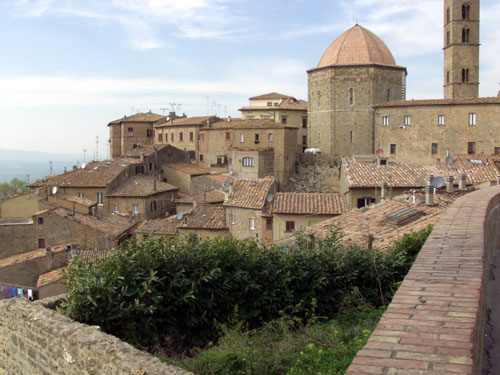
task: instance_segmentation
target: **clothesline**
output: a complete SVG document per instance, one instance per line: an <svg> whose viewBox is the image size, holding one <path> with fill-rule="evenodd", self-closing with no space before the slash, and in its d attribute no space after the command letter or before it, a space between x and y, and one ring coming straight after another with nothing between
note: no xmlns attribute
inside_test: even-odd
<svg viewBox="0 0 500 375"><path fill-rule="evenodd" d="M34 300L34 296L33 289L26 289L22 288L12 287L5 285L1 285L1 290L0 288L1 293L5 293L9 295L9 297L24 297L30 300Z"/></svg>

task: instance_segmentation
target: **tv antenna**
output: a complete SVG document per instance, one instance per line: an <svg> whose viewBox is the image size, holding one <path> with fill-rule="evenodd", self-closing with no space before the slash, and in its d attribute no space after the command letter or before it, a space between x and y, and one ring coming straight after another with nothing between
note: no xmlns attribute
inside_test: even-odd
<svg viewBox="0 0 500 375"><path fill-rule="evenodd" d="M169 104L171 107L171 111L174 112L175 112L175 108L178 104L174 102L170 102Z"/></svg>
<svg viewBox="0 0 500 375"><path fill-rule="evenodd" d="M98 152L99 140L99 136L97 136L96 139L96 161L98 161Z"/></svg>
<svg viewBox="0 0 500 375"><path fill-rule="evenodd" d="M83 150L84 154L83 162L85 163L86 161L86 151L88 150L85 149Z"/></svg>
<svg viewBox="0 0 500 375"><path fill-rule="evenodd" d="M163 112L163 116L165 116L165 112L169 110L169 108L161 108L159 109Z"/></svg>
<svg viewBox="0 0 500 375"><path fill-rule="evenodd" d="M53 173L53 165L52 161L49 161L49 175L51 176Z"/></svg>

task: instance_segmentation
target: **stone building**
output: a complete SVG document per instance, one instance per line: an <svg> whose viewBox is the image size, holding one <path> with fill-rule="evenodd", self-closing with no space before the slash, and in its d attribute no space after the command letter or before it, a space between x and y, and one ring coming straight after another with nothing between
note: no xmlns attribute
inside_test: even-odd
<svg viewBox="0 0 500 375"><path fill-rule="evenodd" d="M308 143L309 147L320 148L325 155L372 154L375 134L373 126L374 104L405 99L406 68L396 64L393 56L383 41L370 31L356 24L340 36L328 47L315 68L308 71L308 92L309 114Z"/></svg>
<svg viewBox="0 0 500 375"><path fill-rule="evenodd" d="M266 94L249 98L249 106L240 108L242 119L267 119L278 123L294 125L298 127L297 136L297 152L302 153L307 147L307 118L308 102L286 95L273 92L273 93Z"/></svg>

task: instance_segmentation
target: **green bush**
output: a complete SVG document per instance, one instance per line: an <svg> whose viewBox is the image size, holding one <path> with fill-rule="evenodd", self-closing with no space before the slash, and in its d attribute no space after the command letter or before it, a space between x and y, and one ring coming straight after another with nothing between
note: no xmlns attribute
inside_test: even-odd
<svg viewBox="0 0 500 375"><path fill-rule="evenodd" d="M68 294L60 309L71 318L87 324L98 325L105 331L139 346L174 344L202 346L216 338L219 326L238 322L251 329L284 315L291 314L304 323L310 316L311 308L318 316L335 317L344 308L346 296L356 289L366 302L375 306L383 305L391 298L394 286L404 277L420 243L426 239L425 233L406 236L392 249L385 253L354 248L344 249L338 246L338 232L333 232L331 236L321 241L311 250L306 249L304 243L298 246L262 248L254 241L243 241L232 238L197 241L193 239L176 240L168 243L158 240L137 243L131 242L121 246L107 259L92 265L84 260L75 259L68 269Z"/></svg>

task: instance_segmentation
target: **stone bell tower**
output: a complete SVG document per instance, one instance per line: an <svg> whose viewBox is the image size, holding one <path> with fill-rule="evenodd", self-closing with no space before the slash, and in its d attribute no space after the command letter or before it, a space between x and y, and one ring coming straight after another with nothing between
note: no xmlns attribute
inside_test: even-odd
<svg viewBox="0 0 500 375"><path fill-rule="evenodd" d="M479 95L479 50L480 12L480 0L444 0L444 99L469 98L477 98Z"/></svg>

